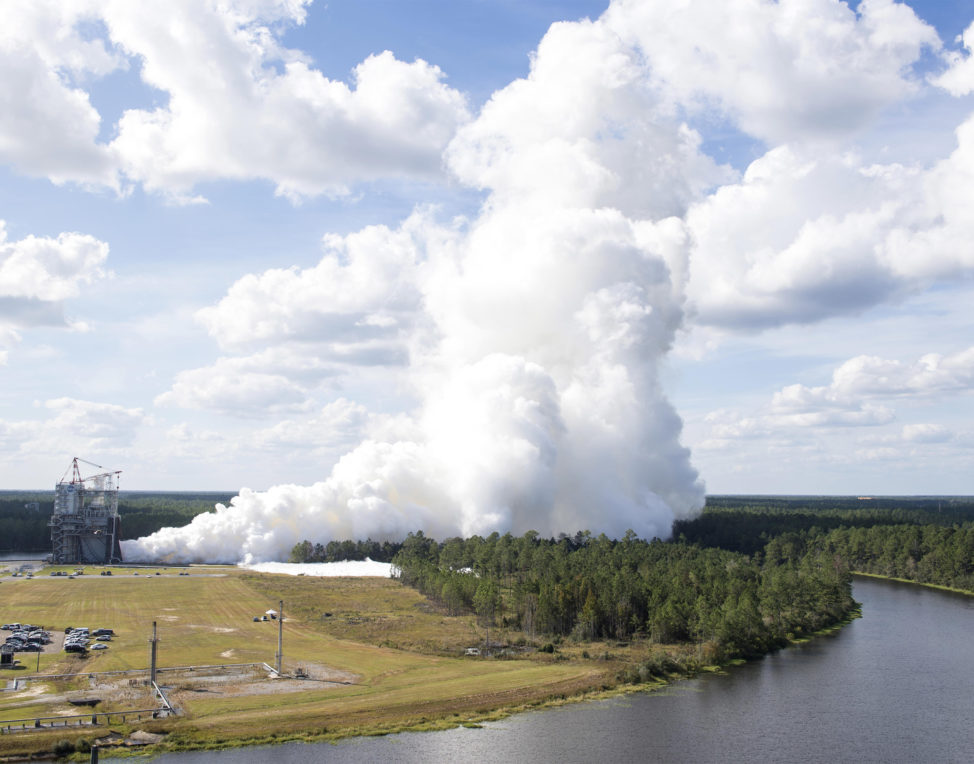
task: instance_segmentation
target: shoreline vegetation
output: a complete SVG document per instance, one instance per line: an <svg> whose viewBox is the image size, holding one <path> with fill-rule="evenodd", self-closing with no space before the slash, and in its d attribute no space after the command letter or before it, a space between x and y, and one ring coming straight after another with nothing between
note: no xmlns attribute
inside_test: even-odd
<svg viewBox="0 0 974 764"><path fill-rule="evenodd" d="M860 571L852 571L853 577L858 576L912 585L966 596L970 597L974 597L974 590L965 589L938 584L918 581L911 579L866 572Z"/></svg>
<svg viewBox="0 0 974 764"><path fill-rule="evenodd" d="M98 576L95 566L74 580L38 575L32 580L3 576L3 618L58 627L81 624L110 625L121 635L108 650L82 657L53 653L39 656L40 673L109 671L145 666L145 636L158 619L163 645L161 665L274 662L277 626L252 620L280 600L285 600L285 672L301 667L335 670L354 678L346 683L305 684L289 691L249 693L179 684L173 689L183 716L150 721L139 728L167 736L140 753L203 750L475 726L522 711L662 687L675 680L728 669L747 660L833 632L861 614L850 593L853 573L920 584L974 595L974 499L868 500L821 497L711 497L701 518L675 524L673 541L643 540L630 533L618 541L584 532L545 539L534 533L436 541L417 532L392 545L367 541L301 542L291 558L391 557L400 579L336 579L264 574L230 567L174 569L117 568L113 577ZM0 735L0 760L46 751L80 751L110 730L101 729L45 730ZM0 694L0 723L32 714L65 713L33 692ZM82 688L39 681L33 685L53 697ZM189 510L168 494L163 505L165 517ZM143 516L152 518L151 496L141 496ZM113 724L110 729L125 735L137 727Z"/></svg>

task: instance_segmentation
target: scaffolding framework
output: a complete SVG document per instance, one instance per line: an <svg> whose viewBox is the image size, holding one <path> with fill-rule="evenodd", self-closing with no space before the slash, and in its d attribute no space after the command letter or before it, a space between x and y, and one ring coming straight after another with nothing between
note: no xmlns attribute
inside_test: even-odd
<svg viewBox="0 0 974 764"><path fill-rule="evenodd" d="M108 564L122 561L119 539L120 527L118 512L118 471L101 473L87 477L81 477L79 458L75 457L67 472L56 485L54 511L50 521L52 548L51 561L56 564Z"/></svg>

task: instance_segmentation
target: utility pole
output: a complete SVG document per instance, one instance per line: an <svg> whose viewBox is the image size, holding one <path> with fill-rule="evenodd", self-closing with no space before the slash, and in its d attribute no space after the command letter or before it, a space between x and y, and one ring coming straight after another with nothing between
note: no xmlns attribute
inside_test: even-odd
<svg viewBox="0 0 974 764"><path fill-rule="evenodd" d="M155 684L156 681L157 646L157 631L156 622L153 620L153 628L152 637L150 640L150 681Z"/></svg>
<svg viewBox="0 0 974 764"><path fill-rule="evenodd" d="M283 622L284 618L283 607L283 601L279 601L278 621L279 627L278 642L278 646L276 658L276 668L278 676L282 675L283 642Z"/></svg>

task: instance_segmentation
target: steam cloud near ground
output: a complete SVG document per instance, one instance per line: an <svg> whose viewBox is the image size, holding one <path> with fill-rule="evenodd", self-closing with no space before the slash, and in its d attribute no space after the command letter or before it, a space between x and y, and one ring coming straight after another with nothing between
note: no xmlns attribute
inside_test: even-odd
<svg viewBox="0 0 974 764"><path fill-rule="evenodd" d="M435 537L535 530L546 535L587 529L619 537L631 528L642 537L669 537L673 519L694 514L703 505L704 489L680 441L681 421L661 391L658 368L683 320L683 233L667 216L681 212L698 187L723 177L724 172L698 150L698 136L677 122L658 116L633 61L635 52L620 56L616 37L600 28L575 24L553 28L540 49L531 76L495 94L478 119L459 131L447 154L451 169L466 184L491 190L478 219L441 224L430 210L417 210L398 230L372 229L373 251L350 257L330 275L345 299L364 281L378 298L373 325L395 324L404 336L409 362L406 378L419 404L340 459L326 479L311 486L281 485L260 493L244 489L231 502L181 528L168 528L122 546L127 559L254 562L284 559L300 540L362 539L397 540L417 529ZM592 140L616 124L628 127L614 137ZM389 314L389 305L422 306L414 311ZM598 102L598 108L578 110L579 97ZM576 56L579 43L590 49L584 58Z"/></svg>
<svg viewBox="0 0 974 764"><path fill-rule="evenodd" d="M361 539L398 540L418 528L435 537L535 530L547 535L586 529L619 537L631 528L642 537L668 536L674 518L691 514L703 505L703 488L679 439L681 423L659 388L657 364L668 349L682 316L679 295L664 259L647 244L637 227L616 210L570 209L538 203L530 211L501 204L489 210L465 233L454 237L443 252L430 252L420 281L427 307L426 325L415 330L409 375L422 402L416 413L395 423L402 437L366 441L343 457L326 480L310 486L281 485L260 493L244 489L231 502L181 528L168 528L122 546L125 559L255 562L286 559L292 546L302 540Z"/></svg>
<svg viewBox="0 0 974 764"><path fill-rule="evenodd" d="M883 3L862 4L861 18L840 3L750 4L755 29L774 29L782 38L755 38L751 71L724 34L734 10L705 2L691 19L655 17L693 10L618 0L600 20L553 25L536 51L529 76L494 94L477 118L459 129L444 157L458 182L489 193L477 219L443 223L432 210L419 209L395 231L379 225L333 242L317 273L275 272L242 280L203 319L214 336L227 343L251 337L300 337L349 316L348 335L365 330L408 361L405 372L390 370L390 385L405 385L417 403L396 417L376 417L372 435L340 459L326 478L311 486L279 485L261 493L245 489L226 507L122 546L128 560L255 562L284 559L300 540L396 539L419 529L435 537L535 530L546 535L585 529L619 537L630 528L642 537L669 536L674 519L694 515L703 505L704 489L680 440L681 422L660 387L660 368L684 319L688 293L711 320L746 297L751 254L718 241L713 252L689 252L712 245L705 212L729 204L764 175L737 176L701 151L701 138L680 116L695 103L717 103L742 129L764 140L797 146L769 150L764 165L836 137L837 125L825 126L788 102L828 104L843 94L829 73L841 69L855 98L838 104L850 134L910 88L900 75L933 34L904 7L891 16ZM788 68L763 61L759 47L765 44L828 60L835 66ZM828 36L816 36L821 25L770 22L800 7L811 18L827 11L835 17ZM667 46L668 34L680 29L700 31L694 44ZM759 280L752 303L769 312L777 304ZM680 57L709 46L694 67ZM728 220L754 212L753 206L727 211ZM320 302L333 303L335 314L314 313ZM855 203L842 195L822 193L838 205ZM831 293L816 282L810 301ZM744 67L741 83L721 80ZM854 177L885 178L851 167ZM776 219L785 248L790 230ZM794 221L795 232L806 230L804 218ZM856 210L836 207L837 219Z"/></svg>

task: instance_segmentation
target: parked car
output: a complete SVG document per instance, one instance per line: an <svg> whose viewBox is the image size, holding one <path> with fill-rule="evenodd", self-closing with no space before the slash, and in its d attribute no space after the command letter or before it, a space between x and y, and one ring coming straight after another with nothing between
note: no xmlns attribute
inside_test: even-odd
<svg viewBox="0 0 974 764"><path fill-rule="evenodd" d="M97 644L92 646L91 650L103 650L108 649L108 646L104 644Z"/></svg>

